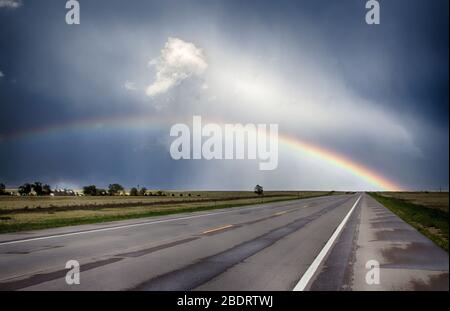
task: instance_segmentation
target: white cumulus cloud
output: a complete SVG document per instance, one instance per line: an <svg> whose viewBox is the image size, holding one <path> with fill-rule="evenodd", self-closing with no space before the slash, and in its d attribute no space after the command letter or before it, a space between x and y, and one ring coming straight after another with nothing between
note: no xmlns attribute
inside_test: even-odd
<svg viewBox="0 0 450 311"><path fill-rule="evenodd" d="M16 9L22 6L22 1L20 0L0 0L0 8L5 8Z"/></svg>
<svg viewBox="0 0 450 311"><path fill-rule="evenodd" d="M5 75L1 70L0 72L0 78L6 77L5 76Z"/></svg>
<svg viewBox="0 0 450 311"><path fill-rule="evenodd" d="M197 48L193 43L186 42L177 38L169 38L159 57L151 61L149 64L156 67L156 72L155 81L149 86L147 88L146 92L148 96L153 96L164 93L184 80L194 76L199 76L204 73L208 66L204 55L201 49Z"/></svg>

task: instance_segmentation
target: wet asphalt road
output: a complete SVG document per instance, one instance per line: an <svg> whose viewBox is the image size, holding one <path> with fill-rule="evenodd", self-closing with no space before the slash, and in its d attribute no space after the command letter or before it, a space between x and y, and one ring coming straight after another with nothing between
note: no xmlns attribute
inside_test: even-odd
<svg viewBox="0 0 450 311"><path fill-rule="evenodd" d="M357 194L315 198L196 213L38 231L15 234L0 235L0 290L293 290L345 217L353 210L345 225L307 284L306 290L406 290L423 289L448 290L448 254L435 245L365 194ZM68 260L78 260L81 265L80 285L67 285L65 281L67 270L65 266ZM380 264L380 284L369 285L365 280L367 269L365 265L368 260L377 260Z"/></svg>

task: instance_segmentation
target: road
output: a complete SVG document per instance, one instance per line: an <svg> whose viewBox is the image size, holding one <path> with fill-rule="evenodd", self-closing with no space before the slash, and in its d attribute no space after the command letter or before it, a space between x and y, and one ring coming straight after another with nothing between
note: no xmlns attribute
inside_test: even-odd
<svg viewBox="0 0 450 311"><path fill-rule="evenodd" d="M0 290L247 290L448 290L448 254L435 245L367 195L361 194L341 195L264 204L203 212L108 223L0 235ZM81 264L80 285L66 285L66 263L70 260L76 260ZM365 265L374 261L380 265L379 274L373 274L375 266ZM368 272L379 277L379 282L367 281Z"/></svg>

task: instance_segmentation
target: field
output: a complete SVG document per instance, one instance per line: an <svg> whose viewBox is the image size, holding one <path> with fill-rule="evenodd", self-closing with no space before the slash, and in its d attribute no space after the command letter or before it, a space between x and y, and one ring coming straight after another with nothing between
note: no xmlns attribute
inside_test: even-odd
<svg viewBox="0 0 450 311"><path fill-rule="evenodd" d="M381 193L371 193L372 196L382 204L418 230L448 252L448 242L449 220L448 216L449 206L449 192L383 192Z"/></svg>
<svg viewBox="0 0 450 311"><path fill-rule="evenodd" d="M381 194L386 197L389 197L403 200L414 204L423 206L428 208L440 210L448 213L449 209L449 192L385 192Z"/></svg>
<svg viewBox="0 0 450 311"><path fill-rule="evenodd" d="M250 192L233 191L223 192L218 191L200 192L192 192L166 191L159 196L132 197L128 196L82 197L24 197L4 196L0 197L0 233L12 232L93 223L163 215L186 212L190 212L247 205L321 196L335 194L340 194L335 192L295 192L283 191L265 192L263 197Z"/></svg>

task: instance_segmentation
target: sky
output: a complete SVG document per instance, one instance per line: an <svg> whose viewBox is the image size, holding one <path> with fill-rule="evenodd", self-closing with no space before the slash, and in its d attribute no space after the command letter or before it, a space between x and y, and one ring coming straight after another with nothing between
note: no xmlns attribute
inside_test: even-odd
<svg viewBox="0 0 450 311"><path fill-rule="evenodd" d="M381 21L378 26L365 23L365 0L319 1L315 0L275 1L194 0L175 1L101 0L80 2L80 25L67 25L65 1L0 0L0 181L11 187L38 180L59 187L78 188L88 184L103 186L117 182L129 187L140 185L152 189L194 189L251 190L256 183L268 189L287 190L383 190L383 185L350 167L360 167L402 190L447 190L449 182L449 88L449 2L445 0L403 0L381 1ZM271 171L260 171L255 160L173 160L170 155L170 127L178 122L191 123L194 115L220 123L279 124L279 134L301 143L290 143L280 139L278 167Z"/></svg>

